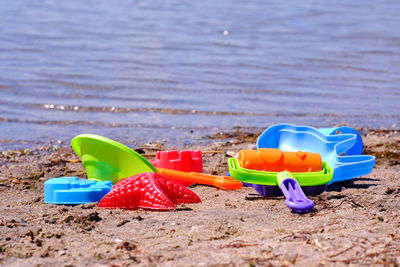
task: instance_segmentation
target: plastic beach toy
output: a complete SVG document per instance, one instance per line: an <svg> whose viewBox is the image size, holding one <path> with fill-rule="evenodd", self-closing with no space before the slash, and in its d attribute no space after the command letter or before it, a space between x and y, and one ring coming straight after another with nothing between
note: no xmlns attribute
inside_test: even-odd
<svg viewBox="0 0 400 267"><path fill-rule="evenodd" d="M155 173L160 172L169 178L188 185L195 183L200 183L214 186L222 189L233 190L242 188L242 184L238 181L228 176L215 176L198 173L191 173L176 171L172 173L161 168L156 169L152 164L139 154L122 144L110 139L100 136L89 134L82 134L74 138L71 143L72 147L78 156L82 158L82 165L86 170L88 178L98 181L110 180L114 183L137 174L145 172L151 172ZM199 180L199 176L207 177L208 179Z"/></svg>
<svg viewBox="0 0 400 267"><path fill-rule="evenodd" d="M337 134L333 134L331 130L322 129L321 131L312 127L306 126L297 126L289 124L280 124L269 127L259 137L257 143L257 148L277 148L283 151L297 151L299 150L321 154L322 160L328 163L330 167L334 170L333 179L330 183L354 178L368 174L372 171L375 163L375 157L368 155L354 155L360 152L360 145L359 136L353 133ZM348 129L340 128L343 132L351 132ZM351 155L341 156L349 150ZM331 135L325 135L328 131Z"/></svg>
<svg viewBox="0 0 400 267"><path fill-rule="evenodd" d="M294 152L284 152L278 149L264 148L256 150L242 150L239 152L238 161L241 166L247 169L278 172L286 170L290 170L293 172L314 172L322 170L322 163L320 154L300 151Z"/></svg>
<svg viewBox="0 0 400 267"><path fill-rule="evenodd" d="M229 158L228 161L229 173L233 178L247 184L256 184L253 187L257 190L258 186L264 187L269 190L264 192L260 190L260 194L264 196L281 196L282 194L279 189L276 178L279 172L261 171L248 169L244 168L239 165L238 159L234 158ZM294 172L292 173L307 195L311 194L313 195L322 193L325 189L328 183L332 180L333 172L329 165L325 162L322 162L322 170L314 172ZM275 187L273 191L271 187Z"/></svg>
<svg viewBox="0 0 400 267"><path fill-rule="evenodd" d="M260 149L258 150L243 150L239 152L239 158L230 158L228 161L230 175L234 178L243 182L245 186L250 186L256 189L258 193L264 196L281 196L283 194L286 198L285 204L295 212L308 212L314 207L314 203L305 196L304 190L307 194L314 195L323 193L333 174L331 168L326 163L321 161L319 154L311 153L306 153L299 151L295 153L283 152L278 149ZM293 174L285 170L296 171L300 171ZM264 171L271 169L276 171Z"/></svg>
<svg viewBox="0 0 400 267"><path fill-rule="evenodd" d="M232 158L228 159L228 164L231 176L241 181L254 188L263 196L278 196L283 194L286 198L285 204L295 212L308 212L314 207L314 203L305 196L303 189L309 194L319 194L324 191L328 183L332 178L332 171L326 163L322 162L319 154L299 151L295 152L283 152L278 149L261 149L257 150L240 150L238 159ZM288 171L296 171L293 175Z"/></svg>
<svg viewBox="0 0 400 267"><path fill-rule="evenodd" d="M148 172L146 173L142 173L118 182L106 196L99 202L99 207L114 209L115 208L127 209L132 210L140 208L147 209L164 211L176 209L174 205L181 204L200 203L201 201L197 195L183 185L175 181L161 175L154 173Z"/></svg>
<svg viewBox="0 0 400 267"><path fill-rule="evenodd" d="M253 187L261 196L280 196L283 194L286 198L285 204L295 212L308 212L314 207L314 203L304 195L317 195L323 193L333 176L333 172L327 163L321 161L321 158L310 152L308 155L315 160L311 161L315 168L314 170L321 170L312 172L299 172L291 173L287 171L277 172L254 170L241 167L237 158L229 158L228 161L229 172L232 177L243 182L244 185ZM279 165L279 170L292 168L297 170L301 169L311 171L313 168L307 168L306 161L304 155L299 150L298 154L303 156L299 158L305 160L298 164L294 164L286 161L286 165L282 165L284 162L283 152L280 157L275 158L276 165ZM245 161L241 156L240 162L245 165L250 159L248 156ZM259 167L263 170L272 164L268 161L265 168ZM239 157L247 152L240 151ZM295 163L299 163L298 158L294 157ZM277 154L275 150L271 150L273 154ZM252 166L251 162L246 165ZM269 150L263 150L264 153Z"/></svg>
<svg viewBox="0 0 400 267"><path fill-rule="evenodd" d="M113 185L111 181L105 181L97 182L92 180L80 179L77 177L62 177L58 178L53 178L49 180L44 183L44 203L61 204L83 204L95 202L100 201L111 189Z"/></svg>
<svg viewBox="0 0 400 267"><path fill-rule="evenodd" d="M203 171L202 152L199 150L192 150L188 151L158 151L155 160L150 160L150 162L156 167L187 172L195 172L202 173Z"/></svg>
<svg viewBox="0 0 400 267"><path fill-rule="evenodd" d="M299 184L289 171L284 171L279 173L277 178L279 186L283 193L286 199L285 204L291 209L295 212L309 212L314 206L314 202L308 199L303 192Z"/></svg>
<svg viewBox="0 0 400 267"><path fill-rule="evenodd" d="M89 180L102 181L111 180L114 184L121 180L134 175L145 172L157 172L153 165L142 156L126 146L115 141L101 136L89 134L81 134L72 139L71 145L76 154L82 159L82 164L86 171Z"/></svg>
<svg viewBox="0 0 400 267"><path fill-rule="evenodd" d="M240 150L238 159L234 158L228 159L229 172L232 177L245 183L246 186L253 186L262 196L281 196L282 192L279 190L276 178L279 172L286 170L291 171L307 195L314 195L322 193L332 178L333 172L327 163L322 162L319 154L299 151L295 152L283 152L278 149L261 149L257 150Z"/></svg>

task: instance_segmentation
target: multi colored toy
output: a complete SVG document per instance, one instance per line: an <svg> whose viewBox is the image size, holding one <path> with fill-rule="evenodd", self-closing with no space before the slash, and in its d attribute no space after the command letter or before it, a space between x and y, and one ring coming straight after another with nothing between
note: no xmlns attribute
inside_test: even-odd
<svg viewBox="0 0 400 267"><path fill-rule="evenodd" d="M258 193L264 196L282 196L282 193L278 186L277 178L278 172L262 171L253 170L244 168L239 165L238 159L234 158L229 158L228 161L229 172L232 177L242 182L247 186L254 187ZM322 171L312 172L292 172L293 175L299 183L306 195L317 195L322 193L326 189L327 185L332 179L333 171L326 162L322 162Z"/></svg>
<svg viewBox="0 0 400 267"><path fill-rule="evenodd" d="M79 135L72 140L71 145L78 156L82 158L82 164L87 172L88 180L71 177L54 178L45 182L44 203L67 204L80 204L100 201L99 206L105 208L173 210L176 204L201 202L200 198L185 186L196 183L211 185L223 189L234 190L242 188L242 183L254 187L262 196L279 196L283 194L286 198L285 204L296 212L309 212L315 204L305 196L321 194L329 183L353 178L371 173L375 163L375 157L367 155L362 155L363 147L361 136L353 129L349 127L324 128L318 129L306 126L298 126L287 124L280 124L267 128L257 140L258 150L241 150L237 159L229 158L228 165L231 177L203 174L202 155L201 151L159 151L153 164L131 149L113 140L101 136L88 134Z"/></svg>
<svg viewBox="0 0 400 267"><path fill-rule="evenodd" d="M111 181L103 181L97 182L92 180L80 179L77 177L61 177L59 178L53 178L49 180L44 183L44 203L61 204L83 204L95 202L100 201L111 189L113 185Z"/></svg>
<svg viewBox="0 0 400 267"><path fill-rule="evenodd" d="M326 163L321 161L319 154L311 153L307 153L300 151L293 153L283 152L276 149L260 149L255 151L249 150L243 150L239 152L239 158L230 158L228 161L229 170L232 177L245 183L245 185L250 186L256 189L258 193L264 196L280 196L283 194L286 198L286 205L296 212L308 212L314 207L314 203L305 196L303 190L308 194L319 194L323 192L331 179L333 174L331 168ZM298 172L292 174L286 170Z"/></svg>
<svg viewBox="0 0 400 267"><path fill-rule="evenodd" d="M176 209L174 205L181 204L200 203L201 201L199 197L193 192L181 184L168 178L156 173L146 172L148 173L142 173L118 182L106 196L100 201L99 206L100 207L112 209L119 208L123 209L134 210L139 208L164 211Z"/></svg>
<svg viewBox="0 0 400 267"><path fill-rule="evenodd" d="M300 150L309 152L318 153L321 155L323 161L327 162L334 171L332 182L336 182L354 178L368 174L372 171L375 163L375 157L368 155L357 155L354 153L361 153L362 149L362 143L358 134L351 133L339 134L332 134L339 130L346 132L350 132L349 128L339 128L323 129L319 130L308 126L297 126L289 124L279 124L270 127L263 132L259 137L257 143L257 148L277 148L283 151L296 151ZM328 131L331 135L325 135ZM346 156L341 155L347 152Z"/></svg>
<svg viewBox="0 0 400 267"><path fill-rule="evenodd" d="M188 172L193 172L202 173L203 169L202 152L199 150L183 151L179 151L158 151L156 155L156 160L150 160L150 162L153 166L167 169Z"/></svg>
<svg viewBox="0 0 400 267"><path fill-rule="evenodd" d="M128 147L113 140L101 136L89 134L82 134L74 138L71 143L72 147L78 156L82 158L82 165L86 170L88 178L93 180L100 181L110 180L114 183L137 174L145 172L151 172L155 173L160 172L167 177L189 185L189 184L198 183L212 185L222 189L233 190L242 188L242 184L238 181L227 176L215 176L192 172L190 173L178 171L172 171L160 168L156 169L152 164L143 157Z"/></svg>

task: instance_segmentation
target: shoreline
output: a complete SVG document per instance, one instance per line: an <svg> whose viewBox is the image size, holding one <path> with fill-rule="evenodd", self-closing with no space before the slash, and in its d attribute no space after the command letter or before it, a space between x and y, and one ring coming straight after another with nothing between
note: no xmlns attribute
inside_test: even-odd
<svg viewBox="0 0 400 267"><path fill-rule="evenodd" d="M400 264L400 187L398 183L400 176L400 133L395 130L370 130L362 135L364 143L364 153L376 156L376 165L371 174L356 179L334 183L320 196L309 197L316 203L314 212L301 215L293 213L285 206L283 198L266 198L257 195L255 189L247 188L236 191L223 191L212 187L196 185L190 187L202 200L201 204L183 205L173 212L109 210L98 208L96 204L70 206L43 204L43 184L48 178L67 176L87 177L78 158L69 146L50 144L37 149L2 151L0 155L0 204L3 216L0 220L0 265L30 266L34 264L79 266L84 265L107 266L149 265L186 266L195 264L252 266L265 265L311 265L372 264L393 265ZM227 159L241 149L254 149L258 134L244 131L233 131L229 133L219 134L206 145L170 147L155 143L145 144L132 148L149 158L158 150L179 149L199 149L212 152L203 154L204 173L222 175L227 172Z"/></svg>
<svg viewBox="0 0 400 267"><path fill-rule="evenodd" d="M221 130L213 129L212 133L206 135L203 131L198 132L194 130L186 129L182 138L176 135L168 137L155 137L146 141L142 139L136 139L132 137L120 136L102 135L120 142L130 147L140 146L142 144L162 144L167 147L181 147L206 146L218 140L222 142L227 140L249 138L254 137L254 141L268 127L275 124L271 124L264 127L235 126L227 130ZM15 151L27 149L32 150L42 150L49 146L64 147L69 147L71 141L74 136L69 139L63 138L54 138L54 137L43 140L28 140L0 139L0 152L9 151ZM374 133L379 135L385 133L387 134L400 132L400 129L396 129L397 124L393 124L391 128L386 128L382 127L378 128L368 127L352 127L362 135ZM327 127L352 126L347 123L342 123L340 124L335 124ZM88 133L97 134L89 131L84 133ZM319 128L311 125L310 126L317 128Z"/></svg>

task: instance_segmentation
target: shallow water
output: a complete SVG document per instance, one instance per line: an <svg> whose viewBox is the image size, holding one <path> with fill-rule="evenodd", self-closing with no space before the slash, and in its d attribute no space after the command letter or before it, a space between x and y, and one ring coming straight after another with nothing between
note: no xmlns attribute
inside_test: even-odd
<svg viewBox="0 0 400 267"><path fill-rule="evenodd" d="M117 3L113 1L1 1L0 9L0 148L5 149L29 146L55 140L68 141L79 133L95 133L119 140L144 142L168 140L170 144L183 144L195 142L202 136L220 131L227 131L236 126L263 128L275 123L286 122L322 127L345 122L355 127L398 127L400 120L399 104L400 98L400 2L394 0L369 3L362 1L336 1L331 3L310 1L255 1L246 4L227 1L122 1Z"/></svg>

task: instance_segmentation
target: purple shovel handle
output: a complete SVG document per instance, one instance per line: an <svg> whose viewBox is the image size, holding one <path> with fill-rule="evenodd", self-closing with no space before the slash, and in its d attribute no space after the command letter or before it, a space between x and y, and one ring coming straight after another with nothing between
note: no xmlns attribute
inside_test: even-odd
<svg viewBox="0 0 400 267"><path fill-rule="evenodd" d="M304 193L298 182L295 179L291 178L287 178L280 182L279 186L281 189L286 199L285 203L292 211L300 213L309 212L314 206L314 202L307 198Z"/></svg>

